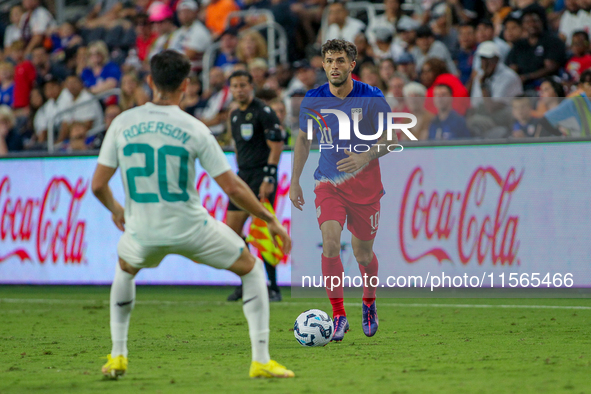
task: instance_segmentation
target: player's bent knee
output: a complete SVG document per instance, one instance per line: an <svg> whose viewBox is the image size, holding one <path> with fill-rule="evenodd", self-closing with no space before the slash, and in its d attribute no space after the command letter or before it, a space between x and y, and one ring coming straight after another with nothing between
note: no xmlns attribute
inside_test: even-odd
<svg viewBox="0 0 591 394"><path fill-rule="evenodd" d="M368 253L364 251L365 252L360 252L354 253L357 262L361 265L365 267L367 267L371 262L373 258L373 253Z"/></svg>
<svg viewBox="0 0 591 394"><path fill-rule="evenodd" d="M248 274L254 267L256 260L254 256L249 252L247 248L244 248L240 256L232 266L228 268L228 270L240 276Z"/></svg>
<svg viewBox="0 0 591 394"><path fill-rule="evenodd" d="M124 260L120 258L119 257L119 262L120 266L123 271L128 273L132 275L136 275L139 271L140 269L134 267L129 264Z"/></svg>

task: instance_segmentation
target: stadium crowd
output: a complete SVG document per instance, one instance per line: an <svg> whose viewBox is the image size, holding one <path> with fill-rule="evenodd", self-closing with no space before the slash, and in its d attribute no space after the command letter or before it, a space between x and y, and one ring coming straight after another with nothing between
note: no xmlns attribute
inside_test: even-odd
<svg viewBox="0 0 591 394"><path fill-rule="evenodd" d="M150 57L165 49L175 49L186 54L192 63L192 77L180 107L208 125L222 146L232 145L226 116L234 106L226 77L240 68L252 73L255 93L275 110L288 133L297 120L297 98L305 95L306 91L326 82L319 46L328 39L342 38L355 43L359 52L353 78L380 88L395 111L411 111L419 120L411 131L420 140L515 138L554 136L589 137L591 121L591 60L589 36L591 25L591 0L413 0L386 0L374 3L376 15L350 3L321 0L96 0L82 17L59 24L50 10L55 5L37 0L23 0L11 7L0 29L3 35L0 69L0 155L22 150L46 150L51 139L59 152L98 149L110 122L122 111L149 102L151 93L146 81ZM267 44L269 18L281 26L287 35L286 62L279 62ZM213 44L212 56L204 56ZM229 15L238 10L248 13Z"/></svg>

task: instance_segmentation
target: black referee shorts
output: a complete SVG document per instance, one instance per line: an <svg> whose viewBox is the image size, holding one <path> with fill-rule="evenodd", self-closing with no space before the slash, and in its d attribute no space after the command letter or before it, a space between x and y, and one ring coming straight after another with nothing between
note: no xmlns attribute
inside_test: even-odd
<svg viewBox="0 0 591 394"><path fill-rule="evenodd" d="M265 175L263 168L254 168L256 169L239 170L237 174L250 188L258 199L259 190L260 186L263 182ZM230 200L228 207L228 211L242 211L241 208L237 206ZM268 198L272 206L274 206L277 185L275 185L275 189L271 195Z"/></svg>

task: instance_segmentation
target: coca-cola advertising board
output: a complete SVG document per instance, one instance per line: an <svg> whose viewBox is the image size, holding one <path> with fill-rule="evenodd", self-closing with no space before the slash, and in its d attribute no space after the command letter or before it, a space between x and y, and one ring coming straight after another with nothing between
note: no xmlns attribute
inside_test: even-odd
<svg viewBox="0 0 591 394"><path fill-rule="evenodd" d="M92 177L97 161L96 157L63 157L59 158L24 158L0 159L0 284L110 284L113 278L115 265L117 261L117 243L121 234L112 223L110 214L93 195L90 186ZM142 270L137 277L137 284L240 284L239 278L234 274L194 263L180 256L170 255L164 259L158 268ZM197 163L196 185L204 205L211 215L220 220L225 220L228 197ZM278 187L275 209L279 219L286 227L290 228L290 208L288 194L291 156L287 151L282 157L279 168ZM290 265L287 259L278 265L278 283L285 285L290 284ZM110 182L115 198L123 204L124 194L121 179L118 171ZM228 152L227 157L234 171L236 167L234 154Z"/></svg>
<svg viewBox="0 0 591 394"><path fill-rule="evenodd" d="M380 159L381 174L385 192L382 198L379 216L371 219L378 231L373 248L379 262L379 287L427 287L431 286L505 288L555 287L591 288L591 203L591 187L588 180L591 175L591 143L587 142L404 148L402 152L388 154ZM307 296L306 289L320 286L322 242L314 205L313 176L319 154L311 154L300 180L306 202L302 211L292 209L292 288L295 296ZM342 236L341 257L347 276L352 277L361 275L351 245L351 234L345 226ZM361 281L351 286L360 286Z"/></svg>

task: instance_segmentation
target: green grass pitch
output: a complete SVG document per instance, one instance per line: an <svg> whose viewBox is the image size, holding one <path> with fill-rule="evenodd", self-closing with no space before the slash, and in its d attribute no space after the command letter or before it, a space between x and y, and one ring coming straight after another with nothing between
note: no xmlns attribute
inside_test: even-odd
<svg viewBox="0 0 591 394"><path fill-rule="evenodd" d="M240 303L224 302L231 289L208 287L138 287L136 307L132 315L129 343L130 363L127 375L116 382L102 379L100 368L110 350L108 287L32 287L2 286L0 292L0 393L251 393L445 393L558 393L591 392L591 300L580 299L377 299L381 327L374 338L366 338L361 329L360 300L346 299L351 329L342 343L332 343L322 348L304 348L295 341L292 330L295 317L305 309L318 308L330 312L330 305L326 299L291 299L286 288L284 302L271 304L271 356L296 372L296 379L256 380L248 378L250 351L247 327Z"/></svg>

